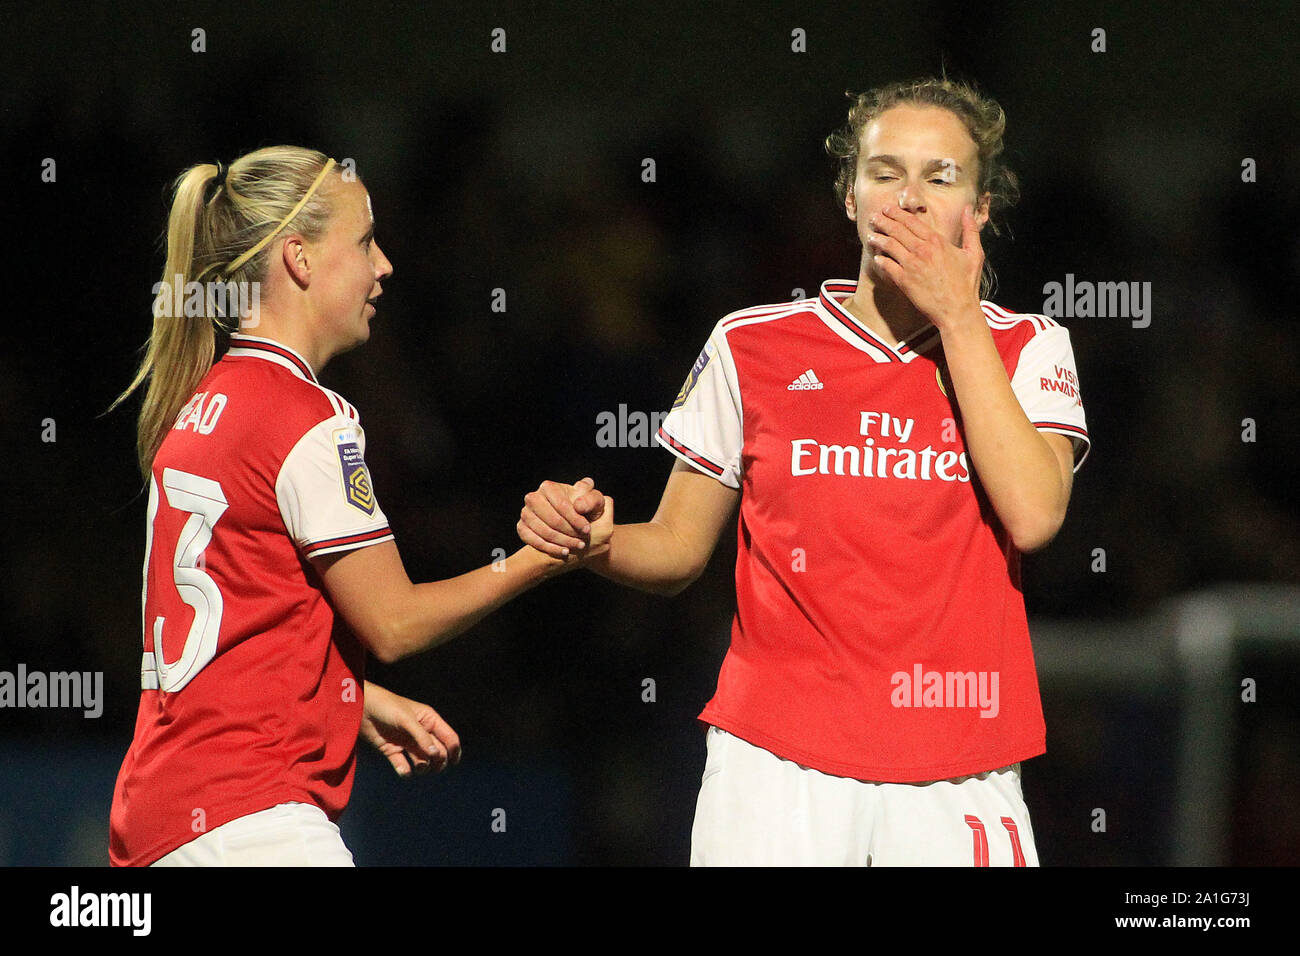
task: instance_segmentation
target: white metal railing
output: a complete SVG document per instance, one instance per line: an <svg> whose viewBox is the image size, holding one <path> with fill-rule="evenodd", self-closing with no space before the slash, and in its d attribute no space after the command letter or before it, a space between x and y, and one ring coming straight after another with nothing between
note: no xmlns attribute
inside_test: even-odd
<svg viewBox="0 0 1300 956"><path fill-rule="evenodd" d="M1218 866L1227 865L1231 791L1243 676L1237 664L1242 647L1291 643L1300 651L1300 587L1255 584L1224 586L1171 600L1149 616L1132 621L1031 622L1036 662L1042 678L1080 681L1109 689L1124 689L1169 698L1180 710L1173 824L1172 864L1182 866Z"/></svg>

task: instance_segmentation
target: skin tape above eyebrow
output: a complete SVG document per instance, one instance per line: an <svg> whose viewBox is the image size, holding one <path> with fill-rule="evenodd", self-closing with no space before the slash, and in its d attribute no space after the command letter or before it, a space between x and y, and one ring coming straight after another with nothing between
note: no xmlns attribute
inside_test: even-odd
<svg viewBox="0 0 1300 956"><path fill-rule="evenodd" d="M946 182L953 183L957 181L960 173L960 166L953 158L944 158L939 160L934 160L926 164L927 175L933 170ZM890 157L874 157L868 162L887 162L893 165L897 165L897 161Z"/></svg>

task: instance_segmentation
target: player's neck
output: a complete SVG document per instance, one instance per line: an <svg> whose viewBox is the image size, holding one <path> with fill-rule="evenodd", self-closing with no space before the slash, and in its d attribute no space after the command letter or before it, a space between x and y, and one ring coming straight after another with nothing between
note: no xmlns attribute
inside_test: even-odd
<svg viewBox="0 0 1300 956"><path fill-rule="evenodd" d="M865 268L858 280L857 291L841 304L854 318L889 345L894 346L913 337L931 324L900 291L894 288L876 284L866 273Z"/></svg>
<svg viewBox="0 0 1300 956"><path fill-rule="evenodd" d="M306 322L287 317L274 308L268 308L264 302L259 312L250 318L250 324L239 331L254 336L269 339L294 350L307 362L317 378L330 357L313 340Z"/></svg>

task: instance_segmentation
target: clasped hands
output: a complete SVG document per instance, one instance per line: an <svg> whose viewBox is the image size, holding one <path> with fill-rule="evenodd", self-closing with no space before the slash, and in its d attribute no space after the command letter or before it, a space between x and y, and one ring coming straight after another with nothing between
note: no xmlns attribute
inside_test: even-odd
<svg viewBox="0 0 1300 956"><path fill-rule="evenodd" d="M588 477L572 485L545 480L537 490L526 495L517 530L522 542L568 566L577 566L608 551L614 523L614 500L594 487L594 480Z"/></svg>

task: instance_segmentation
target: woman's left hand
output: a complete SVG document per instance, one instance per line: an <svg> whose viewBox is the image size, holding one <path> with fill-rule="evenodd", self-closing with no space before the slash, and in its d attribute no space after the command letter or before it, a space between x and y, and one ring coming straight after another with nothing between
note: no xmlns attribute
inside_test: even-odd
<svg viewBox="0 0 1300 956"><path fill-rule="evenodd" d="M984 254L972 209L969 205L962 211L962 245L955 245L910 211L891 204L868 221L872 233L867 237L875 265L886 275L924 316L942 332L949 325L973 314L982 316L979 301L979 282L984 260Z"/></svg>
<svg viewBox="0 0 1300 956"><path fill-rule="evenodd" d="M431 706L402 697L368 681L364 684L364 713L360 734L387 757L399 776L427 772L431 769L441 770L460 761L461 747L458 735Z"/></svg>

